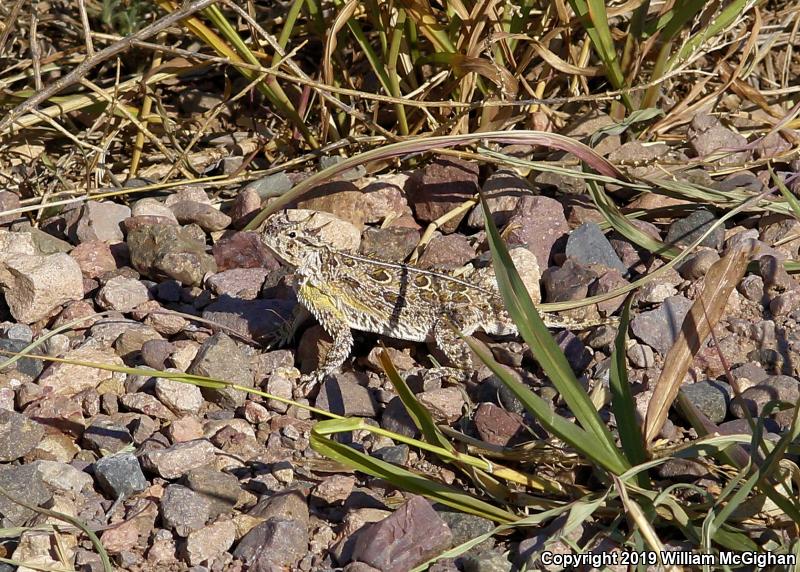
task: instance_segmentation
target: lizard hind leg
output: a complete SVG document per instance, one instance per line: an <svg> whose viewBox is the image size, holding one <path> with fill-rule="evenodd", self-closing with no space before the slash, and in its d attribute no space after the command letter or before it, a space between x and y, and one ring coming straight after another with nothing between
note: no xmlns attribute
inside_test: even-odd
<svg viewBox="0 0 800 572"><path fill-rule="evenodd" d="M457 321L443 317L434 324L432 334L437 347L442 351L452 367L444 367L432 369L427 376L455 378L457 382L464 382L469 380L473 373L473 362L469 347L463 339L457 334L457 329L466 333L476 328L465 327L462 320Z"/></svg>

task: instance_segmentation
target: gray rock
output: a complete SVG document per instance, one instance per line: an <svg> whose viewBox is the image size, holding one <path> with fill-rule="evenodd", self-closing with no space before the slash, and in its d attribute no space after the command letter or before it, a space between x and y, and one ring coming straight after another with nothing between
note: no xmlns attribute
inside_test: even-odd
<svg viewBox="0 0 800 572"><path fill-rule="evenodd" d="M268 497L263 497L248 513L250 516L259 517L267 520L271 518L289 519L298 522L302 525L307 528L309 524L310 517L309 513L308 502L304 493L301 489L297 488L282 491Z"/></svg>
<svg viewBox="0 0 800 572"><path fill-rule="evenodd" d="M454 546L461 544L491 531L495 528L494 522L479 516L445 509L446 510L439 510L438 514L447 525L452 534L452 542ZM493 547L495 543L494 539L493 540L492 536L472 549L477 552L489 549Z"/></svg>
<svg viewBox="0 0 800 572"><path fill-rule="evenodd" d="M402 466L408 462L410 450L407 445L395 445L382 447L371 452L373 456L383 461Z"/></svg>
<svg viewBox="0 0 800 572"><path fill-rule="evenodd" d="M790 403L797 403L800 398L800 382L795 378L784 375L774 375L768 377L757 384L749 388L733 399L730 405L731 414L739 418L746 418L745 406L753 417L761 416L765 407L769 402L778 400ZM778 410L773 408L771 414L776 414Z"/></svg>
<svg viewBox="0 0 800 572"><path fill-rule="evenodd" d="M83 445L90 448L100 454L105 455L111 453L116 453L127 447L133 443L133 438L127 428L109 419L99 418L93 420L84 432L82 437Z"/></svg>
<svg viewBox="0 0 800 572"><path fill-rule="evenodd" d="M144 216L161 217L177 225L178 221L171 209L162 202L152 197L147 197L137 201L132 205L131 212L131 217Z"/></svg>
<svg viewBox="0 0 800 572"><path fill-rule="evenodd" d="M666 354L676 339L686 315L691 307L692 302L682 296L674 296L666 299L659 308L639 314L631 320L631 330L638 339L652 347L662 355Z"/></svg>
<svg viewBox="0 0 800 572"><path fill-rule="evenodd" d="M138 392L136 393L127 393L119 397L120 404L128 410L134 412L141 413L153 418L170 421L175 419L175 415L155 397L145 393Z"/></svg>
<svg viewBox="0 0 800 572"><path fill-rule="evenodd" d="M4 527L22 526L28 520L37 515L34 511L23 506L15 501L20 500L30 505L41 506L51 500L52 495L43 482L42 477L35 465L10 465L0 466L0 485L12 498L4 494L0 495L0 524Z"/></svg>
<svg viewBox="0 0 800 572"><path fill-rule="evenodd" d="M249 361L237 344L228 336L222 332L207 339L201 347L187 372L192 374L221 379L246 387L254 387L254 378L249 366ZM224 408L234 408L244 404L247 396L244 392L230 388L217 389L203 387L201 391L206 399Z"/></svg>
<svg viewBox="0 0 800 572"><path fill-rule="evenodd" d="M452 532L426 499L419 496L412 496L407 502L396 510L393 514L379 522L368 525L359 530L353 551L353 560L360 561L387 572L398 572L411 569L451 546L452 542Z"/></svg>
<svg viewBox="0 0 800 572"><path fill-rule="evenodd" d="M210 503L207 498L182 485L170 484L165 489L159 508L163 524L168 528L173 529L179 536L186 537L191 532L203 528L210 517Z"/></svg>
<svg viewBox="0 0 800 572"><path fill-rule="evenodd" d="M307 527L300 522L288 518L272 517L250 530L241 540L232 554L252 570L260 570L269 569L269 566L295 566L300 559L306 554L309 540Z"/></svg>
<svg viewBox="0 0 800 572"><path fill-rule="evenodd" d="M120 453L104 457L95 462L94 467L95 477L102 488L113 498L128 497L133 494L143 491L148 485L137 459L132 453Z"/></svg>
<svg viewBox="0 0 800 572"><path fill-rule="evenodd" d="M503 553L497 550L488 551L476 554L467 554L459 559L459 563L464 572L511 572L514 566Z"/></svg>
<svg viewBox="0 0 800 572"><path fill-rule="evenodd" d="M214 520L218 515L231 511L237 503L242 490L238 480L235 476L211 468L201 467L189 471L185 476L185 485L207 499L209 503L210 518Z"/></svg>
<svg viewBox="0 0 800 572"><path fill-rule="evenodd" d="M292 188L293 184L290 178L284 172L281 172L266 176L251 182L246 185L245 189L252 189L256 191L262 199L281 195Z"/></svg>
<svg viewBox="0 0 800 572"><path fill-rule="evenodd" d="M203 318L218 323L244 335L258 340L274 335L292 315L292 310L296 303L284 300L245 300L227 297L223 297L217 301L210 304L203 310Z"/></svg>
<svg viewBox="0 0 800 572"><path fill-rule="evenodd" d="M690 384L685 384L681 387L681 391L689 400L692 404L705 414L708 419L714 423L721 423L726 417L732 393L731 387L725 382L714 380L704 380Z"/></svg>
<svg viewBox="0 0 800 572"><path fill-rule="evenodd" d="M566 256L572 258L581 264L587 266L595 264L601 265L607 268L617 270L621 275L627 273L627 268L622 262L598 225L592 222L586 222L571 232L566 245Z"/></svg>
<svg viewBox="0 0 800 572"><path fill-rule="evenodd" d="M24 456L36 447L43 436L45 431L44 426L21 414L0 408L0 462L10 462Z"/></svg>
<svg viewBox="0 0 800 572"><path fill-rule="evenodd" d="M316 407L341 415L348 416L374 417L377 412L376 403L369 389L358 383L354 374L350 373L337 373L329 376L319 392L315 403Z"/></svg>
<svg viewBox="0 0 800 572"><path fill-rule="evenodd" d="M173 278L185 285L200 285L206 273L217 271L217 266L213 256L206 253L205 245L195 240L190 232L180 227L169 224L151 224L134 227L128 234L128 244L130 251L131 263L135 269L150 278L157 280L165 278Z"/></svg>
<svg viewBox="0 0 800 572"><path fill-rule="evenodd" d="M672 243L681 246L688 246L698 239L716 222L716 218L713 213L705 209L698 209L686 217L674 221L670 226L666 237L665 242ZM718 227L700 243L700 245L718 250L723 246L725 230L723 226Z"/></svg>
<svg viewBox="0 0 800 572"><path fill-rule="evenodd" d="M37 378L44 368L44 361L32 358L21 358L15 362L13 367L19 372L33 379ZM0 339L0 350L12 352L20 352L30 343L23 340L9 339ZM39 355L38 349L29 353ZM4 355L1 359L4 361L9 357Z"/></svg>
<svg viewBox="0 0 800 572"><path fill-rule="evenodd" d="M227 551L234 543L236 536L236 527L234 521L228 520L226 521L219 521L198 530L190 532L181 552L185 560L192 566L196 566L203 562L210 560Z"/></svg>

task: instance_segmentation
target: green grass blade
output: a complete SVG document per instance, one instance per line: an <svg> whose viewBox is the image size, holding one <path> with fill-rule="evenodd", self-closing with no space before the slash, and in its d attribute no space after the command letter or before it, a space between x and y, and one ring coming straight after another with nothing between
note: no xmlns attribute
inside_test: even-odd
<svg viewBox="0 0 800 572"><path fill-rule="evenodd" d="M626 334L630 317L630 307L633 298L629 297L624 307L614 348L611 358L611 367L609 383L612 396L611 407L615 417L623 450L631 465L638 465L646 461L647 455L639 425L637 421L635 404L628 379L626 357ZM637 483L643 488L647 486L647 477L645 473L637 473Z"/></svg>
<svg viewBox="0 0 800 572"><path fill-rule="evenodd" d="M518 519L513 513L476 498L465 492L439 483L405 469L367 455L327 437L318 432L315 425L311 432L310 443L313 449L323 455L346 465L356 470L374 477L383 479L404 490L421 495L462 512L477 515L501 523L513 522Z"/></svg>
<svg viewBox="0 0 800 572"><path fill-rule="evenodd" d="M426 441L450 451L454 451L453 446L438 428L429 412L422 406L408 386L398 373L386 351L382 349L379 359L385 371L413 422L421 432Z"/></svg>
<svg viewBox="0 0 800 572"><path fill-rule="evenodd" d="M518 328L520 334L530 347L536 359L562 396L581 425L595 441L590 448L601 452L605 468L616 474L620 474L629 468L629 464L616 447L614 440L583 388L576 378L566 358L545 326L516 270L505 246L490 215L490 209L481 195L481 202L498 285L508 311Z"/></svg>

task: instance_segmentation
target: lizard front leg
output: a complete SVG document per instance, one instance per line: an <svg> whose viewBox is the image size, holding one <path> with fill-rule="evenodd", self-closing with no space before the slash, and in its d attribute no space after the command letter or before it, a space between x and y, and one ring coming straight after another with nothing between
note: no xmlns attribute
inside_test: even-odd
<svg viewBox="0 0 800 572"><path fill-rule="evenodd" d="M306 394L324 379L324 377L341 366L350 354L354 342L351 330L342 313L334 304L331 298L320 289L306 282L297 290L298 300L316 318L322 327L333 339L333 344L317 370L311 374L305 375L301 379L303 393Z"/></svg>

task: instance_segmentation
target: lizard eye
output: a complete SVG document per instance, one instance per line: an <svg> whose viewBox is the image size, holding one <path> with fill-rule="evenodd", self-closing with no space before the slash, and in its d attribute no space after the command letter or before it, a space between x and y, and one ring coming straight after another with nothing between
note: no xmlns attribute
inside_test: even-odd
<svg viewBox="0 0 800 572"><path fill-rule="evenodd" d="M297 234L295 231L291 231L286 235L290 238L296 238Z"/></svg>

